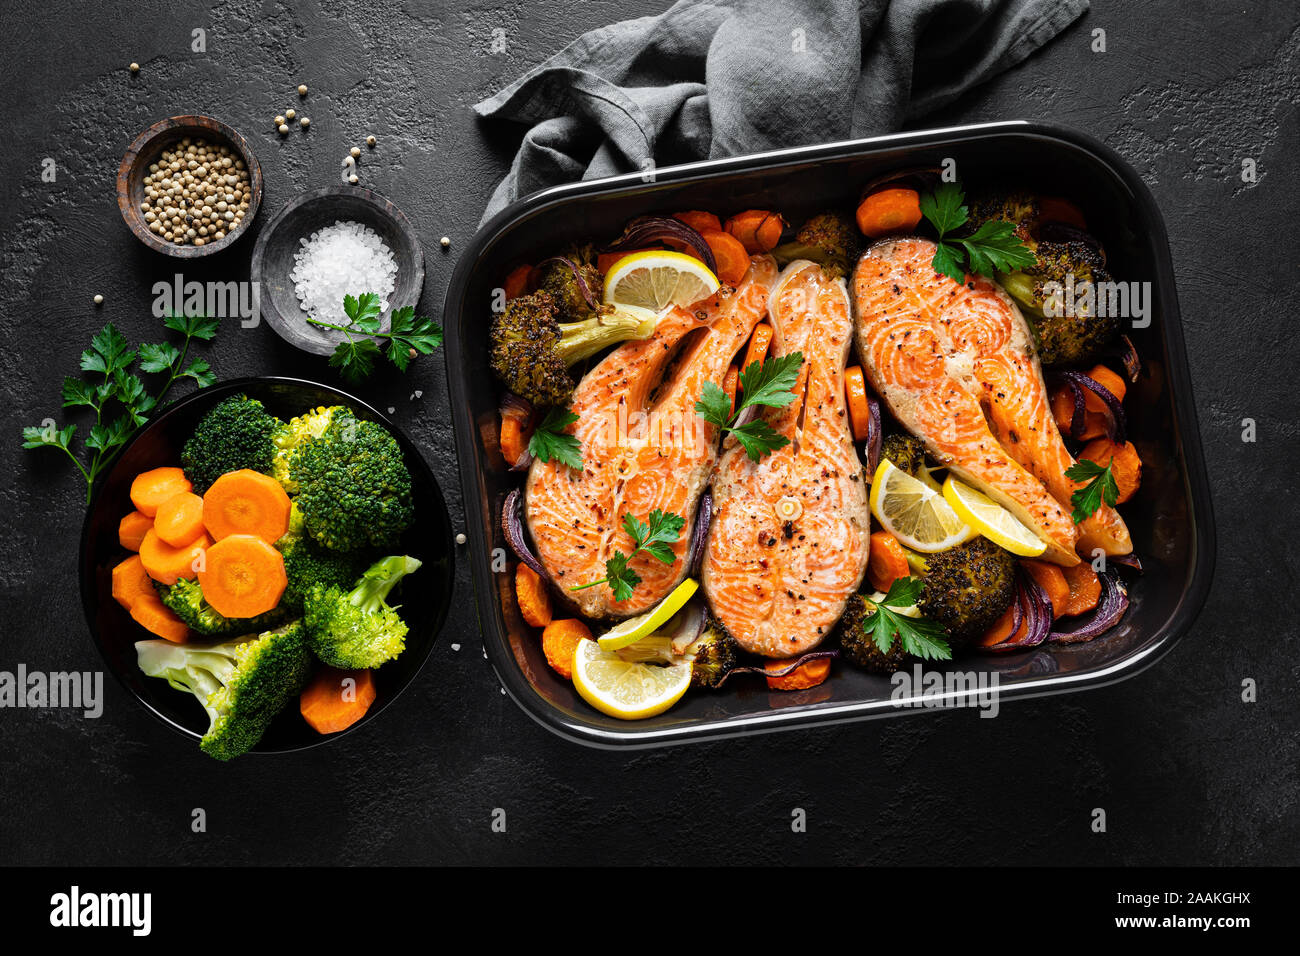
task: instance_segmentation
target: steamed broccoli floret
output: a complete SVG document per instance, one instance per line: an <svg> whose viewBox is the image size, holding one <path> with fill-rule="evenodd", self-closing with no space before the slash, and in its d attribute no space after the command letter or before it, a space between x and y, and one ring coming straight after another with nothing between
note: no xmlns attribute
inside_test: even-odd
<svg viewBox="0 0 1300 956"><path fill-rule="evenodd" d="M283 423L267 412L261 402L240 393L222 401L206 414L183 447L181 455L181 464L196 493L203 494L222 474L243 469L249 469L267 474L271 473L276 451L272 436Z"/></svg>
<svg viewBox="0 0 1300 956"><path fill-rule="evenodd" d="M629 339L645 338L654 332L655 317L622 310L604 312L581 321L562 323L560 309L552 293L539 291L512 300L494 320L491 332L491 365L495 374L509 390L538 406L564 405L576 386L568 371L569 366L608 347Z"/></svg>
<svg viewBox="0 0 1300 956"><path fill-rule="evenodd" d="M200 743L202 751L217 759L228 760L241 755L256 745L275 716L295 699L309 679L312 663L301 622L293 622L270 632L213 645L177 644L164 640L149 640L136 643L138 665L146 675L166 679L173 688L195 694L209 716L210 724Z"/></svg>
<svg viewBox="0 0 1300 956"><path fill-rule="evenodd" d="M370 546L382 547L394 544L413 519L412 482L397 440L380 424L355 418L351 413L336 412L321 437L304 441L290 459L290 479L300 487L296 501L306 530L316 543L333 550L348 551Z"/></svg>
<svg viewBox="0 0 1300 956"><path fill-rule="evenodd" d="M395 609L386 604L387 595L398 582L421 566L421 562L409 556L389 556L373 564L350 592L336 586L314 586L306 593L304 619L311 648L322 661L331 666L345 669L378 667L402 653L408 628Z"/></svg>
<svg viewBox="0 0 1300 956"><path fill-rule="evenodd" d="M876 610L861 595L855 594L850 597L839 623L839 634L841 650L844 657L855 665L870 672L882 674L890 674L900 669L907 662L908 656L903 648L903 642L895 637L887 654L881 651L875 641L871 632L864 628L863 623L867 616Z"/></svg>
<svg viewBox="0 0 1300 956"><path fill-rule="evenodd" d="M272 437L275 447L275 455L271 474L289 494L297 494L298 486L290 477L289 471L292 455L305 441L320 437L331 422L335 413L349 411L343 406L319 407L278 426Z"/></svg>
<svg viewBox="0 0 1300 956"><path fill-rule="evenodd" d="M171 586L154 583L164 605L174 612L187 626L205 636L215 637L237 634L259 633L279 625L288 618L288 610L281 605L254 618L234 619L225 617L218 612L204 599L200 585L197 581L180 578Z"/></svg>
<svg viewBox="0 0 1300 956"><path fill-rule="evenodd" d="M650 635L616 652L622 659L638 662L660 662L671 665L689 664L691 668L691 686L698 688L716 688L739 663L740 647L725 627L710 617L706 621L702 631L694 641L681 648L675 647L675 639L670 626L664 632Z"/></svg>
<svg viewBox="0 0 1300 956"><path fill-rule="evenodd" d="M850 272L861 248L859 234L853 222L839 213L825 212L814 216L807 220L797 233L794 240L777 247L772 253L781 266L797 259L809 259L822 265L825 272L834 279L845 276Z"/></svg>
<svg viewBox="0 0 1300 956"><path fill-rule="evenodd" d="M275 543L283 558L287 584L280 602L282 606L295 611L301 610L306 593L314 586L319 585L327 588L333 586L348 591L365 571L370 561L370 553L363 551L339 552L318 546L307 536L290 532Z"/></svg>
<svg viewBox="0 0 1300 956"><path fill-rule="evenodd" d="M950 636L950 643L955 647L969 643L987 631L1009 607L1015 592L1015 557L985 537L977 537L971 541L948 550L923 556L925 585L918 604L925 616L943 626Z"/></svg>

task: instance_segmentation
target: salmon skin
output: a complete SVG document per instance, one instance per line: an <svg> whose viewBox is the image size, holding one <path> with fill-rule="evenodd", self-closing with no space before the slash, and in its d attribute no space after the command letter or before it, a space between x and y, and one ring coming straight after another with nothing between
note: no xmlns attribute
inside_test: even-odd
<svg viewBox="0 0 1300 956"><path fill-rule="evenodd" d="M768 292L778 270L770 256L755 256L745 278L735 292L665 314L649 339L623 343L597 364L577 385L569 409L579 417L572 430L581 444L583 471L575 471L555 461L534 461L527 478L525 516L537 554L558 589L588 618L621 617L642 613L660 601L688 575L687 557L698 501L717 459L718 431L695 414L694 405L707 381L722 382L729 366L766 311ZM642 578L629 599L619 602L607 584L572 592L571 587L605 578L605 562L616 550L631 556L635 544L622 526L626 513L644 522L654 509L683 516L687 524L672 549L677 559L670 565L642 552L627 565Z"/></svg>
<svg viewBox="0 0 1300 956"><path fill-rule="evenodd" d="M961 285L933 270L934 242L909 237L876 243L863 254L853 276L857 352L873 385L900 423L925 442L930 453L953 473L1011 511L1048 545L1043 558L1068 567L1080 562L1076 548L1121 556L1133 550L1128 532L1119 514L1105 505L1076 529L1070 514L1070 496L1080 485L1064 476L1073 461L1056 426L1029 327L1013 301L994 282L976 276Z"/></svg>
<svg viewBox="0 0 1300 956"><path fill-rule="evenodd" d="M829 279L818 265L802 259L788 265L774 288L768 307L774 332L772 356L802 352L804 359L794 388L795 400L783 408L763 408L759 414L790 443L753 462L735 439L726 439L713 481L714 515L703 561L702 583L714 616L750 652L774 658L791 658L819 644L832 630L866 570L870 516L865 477L851 437L844 386L844 368L852 340L852 323L845 281Z"/></svg>

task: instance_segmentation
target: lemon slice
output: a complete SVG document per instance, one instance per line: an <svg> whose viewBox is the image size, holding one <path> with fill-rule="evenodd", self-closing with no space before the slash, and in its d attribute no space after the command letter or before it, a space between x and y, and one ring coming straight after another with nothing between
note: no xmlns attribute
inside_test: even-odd
<svg viewBox="0 0 1300 956"><path fill-rule="evenodd" d="M948 549L971 539L977 533L959 517L940 492L897 468L888 459L882 459L873 478L870 499L871 511L878 521L906 547L924 553L932 553Z"/></svg>
<svg viewBox="0 0 1300 956"><path fill-rule="evenodd" d="M624 620L599 638L600 649L611 652L630 645L653 633L669 621L696 592L698 585L694 579L687 578L656 606L644 614Z"/></svg>
<svg viewBox="0 0 1300 956"><path fill-rule="evenodd" d="M595 708L612 717L628 720L643 719L662 713L679 701L690 686L691 665L662 666L626 661L612 653L602 650L597 642L583 638L577 647L573 668L573 683L580 695Z"/></svg>
<svg viewBox="0 0 1300 956"><path fill-rule="evenodd" d="M720 287L720 281L701 261L685 254L672 251L646 251L631 254L617 261L606 276L603 295L606 303L650 309L657 312L672 306L687 306L714 294Z"/></svg>
<svg viewBox="0 0 1300 956"><path fill-rule="evenodd" d="M1043 553L1047 546L1035 533L1004 508L980 492L955 479L950 474L943 486L943 497L963 521L1000 546L1018 556L1033 557Z"/></svg>

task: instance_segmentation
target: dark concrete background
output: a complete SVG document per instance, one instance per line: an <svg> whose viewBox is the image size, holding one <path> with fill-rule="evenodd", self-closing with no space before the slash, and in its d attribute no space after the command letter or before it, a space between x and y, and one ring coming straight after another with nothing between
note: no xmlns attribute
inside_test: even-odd
<svg viewBox="0 0 1300 956"><path fill-rule="evenodd" d="M108 678L105 716L92 722L62 711L0 711L0 861L20 863L289 863L764 862L1172 864L1297 862L1296 468L1295 337L1299 11L1294 4L1095 0L1093 12L1031 61L923 123L934 125L1023 117L1073 124L1113 145L1145 175L1167 217L1219 530L1218 579L1197 627L1170 656L1137 678L1106 690L1012 704L991 722L964 710L631 755L591 751L550 736L505 698L482 654L464 565L452 618L418 681L380 720L339 742L302 754L217 764L159 724ZM0 668L99 669L80 609L74 571L84 486L53 453L18 451L18 428L59 412L57 390L93 331L111 319L135 342L159 337L149 310L152 283L178 270L130 237L115 208L112 183L121 153L136 132L165 115L204 111L249 135L266 177L264 220L299 190L335 182L344 149L375 132L380 149L365 154L361 181L396 200L425 239L428 272L421 312L437 315L452 266L510 156L517 131L481 127L467 107L590 27L663 8L662 2L407 3L145 2L111 6L55 1L7 5L1 49L8 76L0 110L3 436ZM439 355L361 393L396 412L440 476L457 526L461 520L442 359ZM323 362L292 352L265 328L224 330L208 356L222 377L283 372L335 381ZM251 238L185 271L186 278L246 278ZM275 135L270 118L290 105L313 120L309 134ZM1238 176L1243 157L1258 162L1259 182L1247 187ZM507 30L508 54L488 55L492 28ZM808 833L790 833L792 808L808 810ZM190 833L192 808L207 810L208 833ZM1090 832L1092 808L1107 809L1108 833ZM1258 681L1259 702L1241 703L1241 681ZM1258 443L1240 441L1244 417L1258 421ZM207 53L190 52L191 30L206 29ZM508 833L490 831L495 807L508 811ZM1093 29L1106 30L1107 53L1089 51ZM42 158L56 160L57 182L40 181Z"/></svg>

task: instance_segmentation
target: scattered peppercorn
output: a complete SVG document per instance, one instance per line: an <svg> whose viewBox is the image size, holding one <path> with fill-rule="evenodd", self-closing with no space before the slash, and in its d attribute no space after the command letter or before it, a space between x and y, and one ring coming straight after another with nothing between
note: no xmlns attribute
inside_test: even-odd
<svg viewBox="0 0 1300 956"><path fill-rule="evenodd" d="M297 89L299 96L306 96L308 92L308 88L305 84L303 85L299 85Z"/></svg>
<svg viewBox="0 0 1300 956"><path fill-rule="evenodd" d="M286 121L286 117L283 115L277 115L274 120L276 127L284 125Z"/></svg>
<svg viewBox="0 0 1300 956"><path fill-rule="evenodd" d="M451 243L450 237L445 236L440 237L440 244L444 249L449 247Z"/></svg>
<svg viewBox="0 0 1300 956"><path fill-rule="evenodd" d="M366 140L367 145L372 148L376 146L376 137L373 135L369 135Z"/></svg>
<svg viewBox="0 0 1300 956"><path fill-rule="evenodd" d="M300 126L304 129L308 128L310 124L310 120L307 116L300 119Z"/></svg>
<svg viewBox="0 0 1300 956"><path fill-rule="evenodd" d="M292 108L286 109L285 115L286 119L290 120L294 119L296 115L296 111Z"/></svg>
<svg viewBox="0 0 1300 956"><path fill-rule="evenodd" d="M129 66L130 71L134 74L138 73L140 70L140 65L136 62L132 62Z"/></svg>
<svg viewBox="0 0 1300 956"><path fill-rule="evenodd" d="M97 294L93 296L93 301L95 305L102 305L105 297L101 294Z"/></svg>

